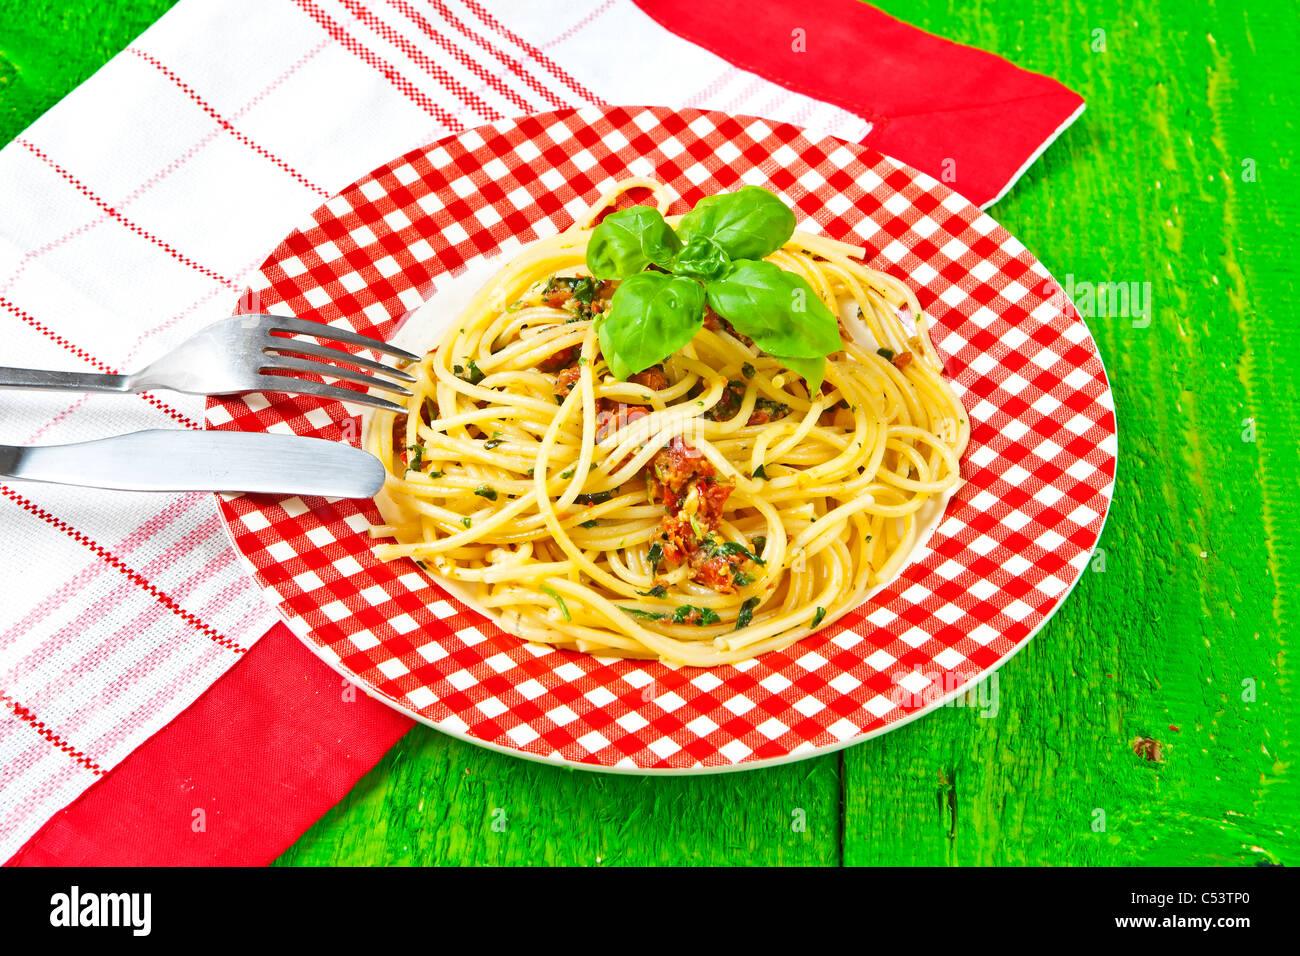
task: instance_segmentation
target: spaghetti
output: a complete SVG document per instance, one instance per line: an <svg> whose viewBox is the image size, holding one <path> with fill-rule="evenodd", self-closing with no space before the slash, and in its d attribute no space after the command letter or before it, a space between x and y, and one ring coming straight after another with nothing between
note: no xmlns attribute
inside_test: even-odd
<svg viewBox="0 0 1300 956"><path fill-rule="evenodd" d="M414 559L437 577L461 584L506 630L524 639L606 656L646 657L698 667L733 662L786 646L850 611L877 585L897 574L919 541L922 510L953 490L968 437L966 412L946 380L916 297L901 281L864 267L856 247L798 231L766 260L803 278L840 320L845 349L826 360L824 383L816 390L711 312L691 342L660 364L620 382L601 355L597 324L618 282L593 278L583 266L594 222L624 191L651 188L661 213L668 207L663 187L648 180L627 180L603 198L570 230L527 246L481 290L412 372L417 377L404 415L376 412L365 441L389 473L378 501L385 523L372 528L381 560ZM904 307L915 320L914 333L899 318Z"/></svg>

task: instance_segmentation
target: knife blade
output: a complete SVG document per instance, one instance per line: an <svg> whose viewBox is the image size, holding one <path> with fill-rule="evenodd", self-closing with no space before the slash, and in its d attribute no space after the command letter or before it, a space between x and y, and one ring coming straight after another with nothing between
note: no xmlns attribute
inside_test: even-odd
<svg viewBox="0 0 1300 956"><path fill-rule="evenodd" d="M73 444L0 447L0 477L121 490L152 491L200 491L314 495L345 498L372 497L383 485L385 473L381 462L371 454L344 443L307 437L226 431L159 430L153 429Z"/></svg>

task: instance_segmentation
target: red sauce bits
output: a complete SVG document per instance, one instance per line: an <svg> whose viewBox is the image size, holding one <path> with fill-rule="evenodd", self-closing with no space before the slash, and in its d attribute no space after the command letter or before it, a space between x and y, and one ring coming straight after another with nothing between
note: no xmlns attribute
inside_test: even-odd
<svg viewBox="0 0 1300 956"><path fill-rule="evenodd" d="M641 406L631 406L616 402L607 398L599 398L596 402L596 442L600 441L621 428L649 415L649 411Z"/></svg>
<svg viewBox="0 0 1300 956"><path fill-rule="evenodd" d="M575 345L558 351L549 356L538 363L538 368L545 372L554 373L567 368L574 367L580 355L580 346Z"/></svg>
<svg viewBox="0 0 1300 956"><path fill-rule="evenodd" d="M663 366L661 364L652 366L631 376L628 381L654 391L659 391L667 388L670 384Z"/></svg>
<svg viewBox="0 0 1300 956"><path fill-rule="evenodd" d="M574 365L563 370L559 373L554 391L557 400L562 400L567 397L569 393L580 378L580 366Z"/></svg>
<svg viewBox="0 0 1300 956"><path fill-rule="evenodd" d="M549 278L541 291L541 302L546 306L571 312L571 321L590 319L607 308L617 282L613 280L604 280L583 276L556 276Z"/></svg>
<svg viewBox="0 0 1300 956"><path fill-rule="evenodd" d="M714 467L700 451L678 437L652 458L651 494L664 504L667 513L662 520L660 545L664 560L673 566L689 563L693 580L722 593L730 593L749 580L744 575L745 555L716 550L710 546L712 534L719 526L727 499L735 488L731 483L718 480Z"/></svg>

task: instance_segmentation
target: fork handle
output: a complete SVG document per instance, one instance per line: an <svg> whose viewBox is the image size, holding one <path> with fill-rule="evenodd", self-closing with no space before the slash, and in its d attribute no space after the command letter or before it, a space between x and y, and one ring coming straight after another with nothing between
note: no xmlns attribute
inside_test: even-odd
<svg viewBox="0 0 1300 956"><path fill-rule="evenodd" d="M0 388L20 388L46 390L109 392L123 393L133 391L129 376L122 375L42 370L23 368L0 367Z"/></svg>

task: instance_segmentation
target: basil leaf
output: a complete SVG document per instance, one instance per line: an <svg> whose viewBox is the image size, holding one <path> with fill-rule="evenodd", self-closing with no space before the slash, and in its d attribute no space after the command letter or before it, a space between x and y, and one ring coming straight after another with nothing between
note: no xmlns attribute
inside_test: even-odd
<svg viewBox="0 0 1300 956"><path fill-rule="evenodd" d="M805 378L808 384L810 398L818 393L824 380L825 358L807 359L773 356L789 369Z"/></svg>
<svg viewBox="0 0 1300 956"><path fill-rule="evenodd" d="M695 236L678 252L672 263L671 271L676 274L690 276L702 279L712 279L722 274L731 263L731 258L713 241L703 236Z"/></svg>
<svg viewBox="0 0 1300 956"><path fill-rule="evenodd" d="M640 272L652 263L667 269L682 244L676 235L656 209L648 206L635 206L609 214L594 230L587 248L586 263L593 276L604 279L622 279Z"/></svg>
<svg viewBox="0 0 1300 956"><path fill-rule="evenodd" d="M696 280L647 271L627 278L617 288L608 310L598 318L596 324L601 350L613 375L621 381L664 360L686 345L702 327L705 290Z"/></svg>
<svg viewBox="0 0 1300 956"><path fill-rule="evenodd" d="M698 235L711 240L733 259L761 259L780 248L792 236L796 223L793 211L771 192L756 186L746 186L737 192L703 198L678 224L677 234L686 246Z"/></svg>
<svg viewBox="0 0 1300 956"><path fill-rule="evenodd" d="M738 331L752 339L758 347L772 355L801 359L822 358L843 348L836 318L803 278L766 261L739 260L723 276L707 283L708 304Z"/></svg>

